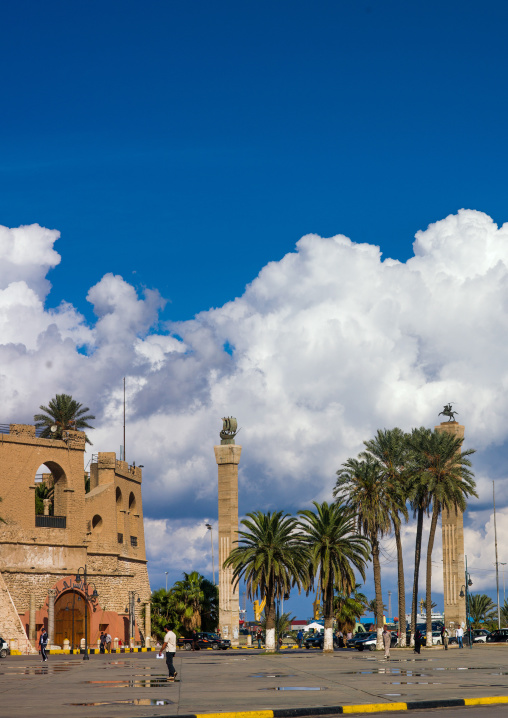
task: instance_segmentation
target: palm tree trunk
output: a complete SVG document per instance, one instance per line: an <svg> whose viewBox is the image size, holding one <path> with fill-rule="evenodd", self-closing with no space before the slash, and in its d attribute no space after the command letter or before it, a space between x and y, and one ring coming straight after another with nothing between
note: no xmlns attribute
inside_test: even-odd
<svg viewBox="0 0 508 718"><path fill-rule="evenodd" d="M324 594L323 606L324 610L324 630L323 653L333 653L333 583L330 578L325 589Z"/></svg>
<svg viewBox="0 0 508 718"><path fill-rule="evenodd" d="M400 531L400 522L394 520L394 529L397 552L398 576L398 607L399 629L399 646L404 647L406 646L406 628L405 605L405 588L403 562L403 555Z"/></svg>
<svg viewBox="0 0 508 718"><path fill-rule="evenodd" d="M374 577L376 604L376 623L377 641L376 646L377 650L383 650L383 605L381 583L381 571L379 557L379 543L377 537L371 541L372 545L372 554Z"/></svg>
<svg viewBox="0 0 508 718"><path fill-rule="evenodd" d="M432 554L438 518L440 511L438 503L434 502L433 512L432 517L428 542L426 574L426 629L427 641L431 640L426 644L432 646L432 602L431 595L432 573Z"/></svg>
<svg viewBox="0 0 508 718"><path fill-rule="evenodd" d="M419 570L421 555L422 532L423 526L424 509L421 506L418 510L417 519L417 528L415 548L415 558L414 575L412 601L411 620L411 646L414 646L414 636L416 629L417 603L419 575Z"/></svg>
<svg viewBox="0 0 508 718"><path fill-rule="evenodd" d="M265 609L266 613L266 627L265 646L265 650L269 652L274 652L276 648L275 643L276 610L275 592L272 581L271 579L266 590L266 605Z"/></svg>

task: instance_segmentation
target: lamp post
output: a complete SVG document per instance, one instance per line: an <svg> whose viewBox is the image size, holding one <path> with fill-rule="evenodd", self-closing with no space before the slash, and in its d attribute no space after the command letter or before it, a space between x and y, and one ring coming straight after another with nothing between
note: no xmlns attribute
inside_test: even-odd
<svg viewBox="0 0 508 718"><path fill-rule="evenodd" d="M215 581L214 558L213 543L213 528L211 524L207 522L206 527L210 532L211 540L212 563L212 567L213 583L215 587Z"/></svg>
<svg viewBox="0 0 508 718"><path fill-rule="evenodd" d="M129 591L129 602L130 624L130 638L131 642L135 640L135 611L136 595L137 597L137 603L140 603L141 601L139 594L135 591Z"/></svg>
<svg viewBox="0 0 508 718"><path fill-rule="evenodd" d="M506 603L505 582L505 570L506 562L499 562L499 565L503 566L502 572L503 570L503 598L504 606Z"/></svg>
<svg viewBox="0 0 508 718"><path fill-rule="evenodd" d="M85 602L85 653L82 660L89 660L88 647L87 637L88 621L88 592L87 572L86 565L83 567L79 567L78 571L76 574L76 582L80 584L83 579L83 590ZM98 593L94 583L94 589L91 597L94 599L98 598ZM81 576L81 571L84 573Z"/></svg>
<svg viewBox="0 0 508 718"><path fill-rule="evenodd" d="M167 592L168 576L169 571L165 571L166 581L166 594Z"/></svg>
<svg viewBox="0 0 508 718"><path fill-rule="evenodd" d="M469 589L473 584L467 569L467 556L465 556L465 584L461 588L459 596L462 598L465 596L466 602L466 621L467 627L469 634L469 646L472 650L472 635L470 623L469 618Z"/></svg>

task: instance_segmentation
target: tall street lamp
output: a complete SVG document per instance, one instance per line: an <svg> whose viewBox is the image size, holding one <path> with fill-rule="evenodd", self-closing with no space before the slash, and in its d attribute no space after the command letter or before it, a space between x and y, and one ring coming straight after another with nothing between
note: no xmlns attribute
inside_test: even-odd
<svg viewBox="0 0 508 718"><path fill-rule="evenodd" d="M131 643L135 638L135 612L136 594L137 596L137 603L140 604L141 600L138 593L134 590L129 592L129 602L130 624L130 633Z"/></svg>
<svg viewBox="0 0 508 718"><path fill-rule="evenodd" d="M78 571L76 575L76 582L80 584L82 579L83 583L83 588L85 603L85 653L82 660L89 660L87 636L88 622L88 586L90 585L87 581L87 572L86 565L83 567L79 567ZM94 589L91 598L96 599L98 598L98 593L95 584L91 583L94 587ZM84 573L81 576L81 571Z"/></svg>
<svg viewBox="0 0 508 718"><path fill-rule="evenodd" d="M169 571L165 571L166 581L166 594L167 592L168 576Z"/></svg>
<svg viewBox="0 0 508 718"><path fill-rule="evenodd" d="M465 585L462 586L459 596L462 598L465 596L466 600L466 622L469 635L469 646L472 650L472 635L471 626L469 618L469 589L473 584L473 583L467 570L467 555L465 558Z"/></svg>
<svg viewBox="0 0 508 718"><path fill-rule="evenodd" d="M213 528L211 524L207 522L206 527L210 532L211 540L212 562L212 568L213 582L214 586L216 585L215 580L214 560L213 541Z"/></svg>

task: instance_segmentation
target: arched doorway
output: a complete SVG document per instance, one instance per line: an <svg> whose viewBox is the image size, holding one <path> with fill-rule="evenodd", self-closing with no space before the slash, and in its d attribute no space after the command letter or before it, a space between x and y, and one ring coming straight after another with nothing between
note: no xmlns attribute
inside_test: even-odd
<svg viewBox="0 0 508 718"><path fill-rule="evenodd" d="M68 639L72 649L79 648L81 639L85 637L85 611L88 610L82 593L71 590L60 595L55 604L55 644L63 647L63 640ZM89 645L90 635L90 612L88 615L88 631L87 642Z"/></svg>

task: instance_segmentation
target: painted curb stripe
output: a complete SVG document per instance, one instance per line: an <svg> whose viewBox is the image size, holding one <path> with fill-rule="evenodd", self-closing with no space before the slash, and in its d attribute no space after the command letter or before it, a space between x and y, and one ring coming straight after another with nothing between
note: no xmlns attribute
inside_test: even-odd
<svg viewBox="0 0 508 718"><path fill-rule="evenodd" d="M503 696L499 697L488 697L482 698L464 699L465 705L487 705L508 703L508 696Z"/></svg>
<svg viewBox="0 0 508 718"><path fill-rule="evenodd" d="M458 707L462 707L466 704L464 699L444 699L440 700L438 699L436 700L431 700L413 701L407 703L407 710L430 709L435 708Z"/></svg>
<svg viewBox="0 0 508 718"><path fill-rule="evenodd" d="M333 714L342 714L343 710L342 706L318 706L320 707L306 708L274 709L274 718L300 718L306 716L317 716Z"/></svg>
<svg viewBox="0 0 508 718"><path fill-rule="evenodd" d="M426 700L403 703L385 703L338 706L328 706L251 711L215 713L187 714L162 716L160 718L301 718L305 716L314 716L336 714L370 713L396 711L415 710L482 705L508 704L508 696L461 699Z"/></svg>
<svg viewBox="0 0 508 718"><path fill-rule="evenodd" d="M342 706L342 713L362 713L394 711L403 710L407 710L409 704L403 703L381 703L377 704L370 704L360 705Z"/></svg>

